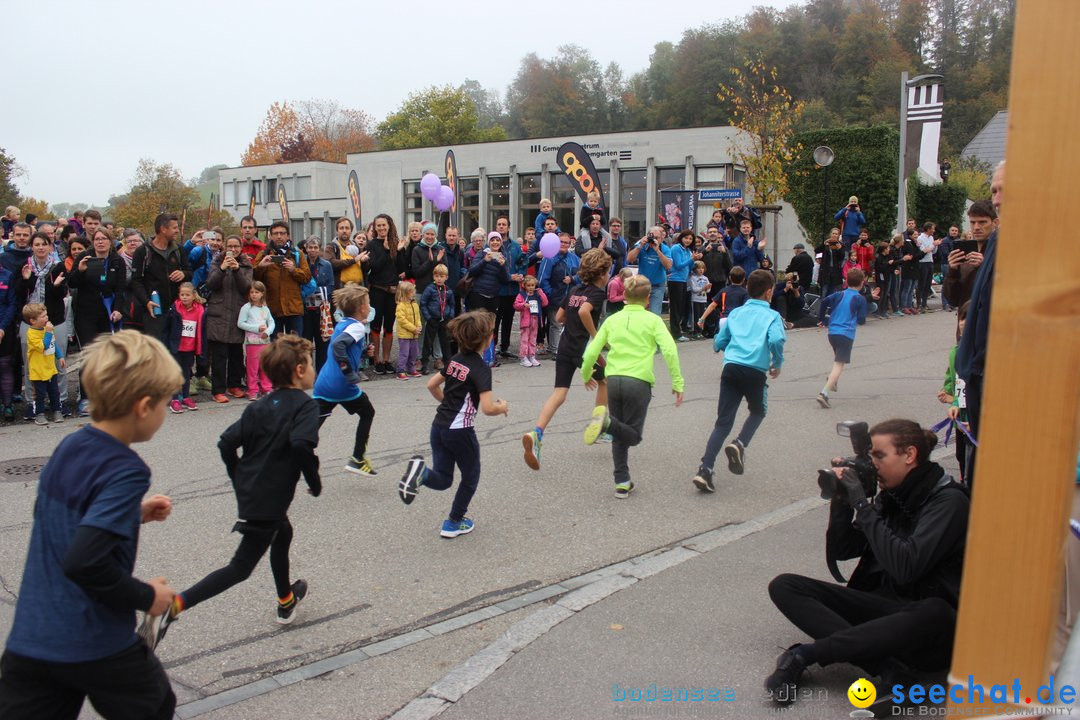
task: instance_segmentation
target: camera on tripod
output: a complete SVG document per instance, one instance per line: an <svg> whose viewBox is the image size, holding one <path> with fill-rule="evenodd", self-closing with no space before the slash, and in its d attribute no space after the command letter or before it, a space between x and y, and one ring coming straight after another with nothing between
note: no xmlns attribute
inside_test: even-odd
<svg viewBox="0 0 1080 720"><path fill-rule="evenodd" d="M854 455L844 458L832 468L818 470L818 482L822 499L831 500L835 497L843 497L845 493L839 486L836 470L842 468L853 468L867 497L871 498L877 493L878 474L870 455L872 444L869 432L869 427L866 422L844 421L837 424L836 431L838 435L850 438Z"/></svg>

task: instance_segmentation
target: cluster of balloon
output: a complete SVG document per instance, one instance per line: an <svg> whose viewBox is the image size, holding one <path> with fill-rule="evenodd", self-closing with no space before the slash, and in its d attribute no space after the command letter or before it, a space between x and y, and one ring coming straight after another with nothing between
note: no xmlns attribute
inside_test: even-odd
<svg viewBox="0 0 1080 720"><path fill-rule="evenodd" d="M545 258L551 258L558 254L560 247L560 238L554 233L545 233L540 240L539 245L539 250Z"/></svg>
<svg viewBox="0 0 1080 720"><path fill-rule="evenodd" d="M442 185L438 176L432 173L427 173L422 178L420 184L421 193L428 200L434 203L440 212L446 212L454 205L454 191L448 186Z"/></svg>

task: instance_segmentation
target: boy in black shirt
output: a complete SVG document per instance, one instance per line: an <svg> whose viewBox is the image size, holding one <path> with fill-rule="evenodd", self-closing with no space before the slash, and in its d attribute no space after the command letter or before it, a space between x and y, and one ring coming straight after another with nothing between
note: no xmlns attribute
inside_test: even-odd
<svg viewBox="0 0 1080 720"><path fill-rule="evenodd" d="M596 335L604 303L607 297L606 286L612 261L611 257L602 249L594 248L582 256L578 274L582 283L566 296L556 316L556 322L565 323L556 360L555 388L544 404L534 429L522 437L525 463L532 469L539 470L541 445L544 431L558 409L565 401L574 376L581 367L586 344ZM599 408L607 406L607 387L604 377L604 359L598 358L590 380L586 385L587 390L596 390L595 406Z"/></svg>
<svg viewBox="0 0 1080 720"><path fill-rule="evenodd" d="M432 466L426 469L423 456L416 455L411 458L398 487L399 496L407 506L413 501L421 485L437 490L446 490L452 485L455 463L461 473L461 480L448 518L444 520L440 533L442 537L453 538L472 531L474 524L465 514L478 485L480 470L480 449L474 428L477 409L490 416L508 413L508 403L501 399L493 399L490 369L480 354L487 348L494 328L495 314L482 310L465 313L449 321L448 328L461 351L448 360L445 367L428 381L427 388L440 403L430 431Z"/></svg>
<svg viewBox="0 0 1080 720"><path fill-rule="evenodd" d="M279 337L261 353L260 364L275 388L271 394L247 407L240 419L222 433L218 446L236 494L239 520L232 529L242 535L239 547L228 565L213 572L187 590L176 594L168 612L163 616L156 637L158 643L180 613L246 580L268 549L278 599L276 621L280 624L289 624L295 619L297 606L307 594L307 583L303 579L289 584L289 550L294 531L287 515L301 474L307 482L309 494L317 497L322 489L315 449L318 443L319 405L305 392L314 386L313 343L296 335L286 334ZM244 455L236 456L241 447Z"/></svg>
<svg viewBox="0 0 1080 720"><path fill-rule="evenodd" d="M707 319L714 311L718 311L721 319L727 318L729 313L736 308L742 306L750 298L744 285L746 278L746 274L743 268L737 266L731 269L729 276L729 284L714 295L712 300L699 319L697 324L699 329L704 329Z"/></svg>

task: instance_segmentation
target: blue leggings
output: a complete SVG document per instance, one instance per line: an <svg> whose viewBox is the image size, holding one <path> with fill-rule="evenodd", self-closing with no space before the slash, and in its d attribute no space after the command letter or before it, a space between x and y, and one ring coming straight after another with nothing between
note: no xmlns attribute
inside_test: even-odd
<svg viewBox="0 0 1080 720"><path fill-rule="evenodd" d="M480 474L480 447L473 427L456 429L444 428L432 425L430 436L430 441L432 452L432 461L425 473L423 485L435 490L446 490L452 485L455 463L462 475L453 503L449 517L451 521L460 522L465 516L472 498L477 488Z"/></svg>

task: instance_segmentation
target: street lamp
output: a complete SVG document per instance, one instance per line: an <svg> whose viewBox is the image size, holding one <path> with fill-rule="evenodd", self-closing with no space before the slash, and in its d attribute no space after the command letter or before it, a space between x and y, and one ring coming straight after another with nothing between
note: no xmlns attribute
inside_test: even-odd
<svg viewBox="0 0 1080 720"><path fill-rule="evenodd" d="M827 237L829 221L829 214L827 202L828 184L828 176L825 169L832 164L835 158L835 153L829 146L819 146L813 150L813 157L815 164L823 170L823 228L821 236L823 238Z"/></svg>

